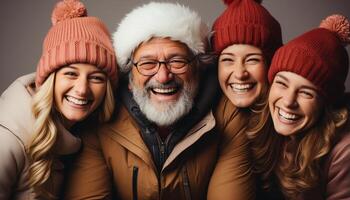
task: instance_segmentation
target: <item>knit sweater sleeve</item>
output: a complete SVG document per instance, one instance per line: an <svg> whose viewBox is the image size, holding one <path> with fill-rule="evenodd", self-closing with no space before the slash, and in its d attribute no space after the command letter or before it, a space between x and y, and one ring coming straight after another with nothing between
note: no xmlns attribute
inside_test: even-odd
<svg viewBox="0 0 350 200"><path fill-rule="evenodd" d="M211 178L209 185L207 197L208 200L223 199L233 199L238 200L242 199L249 200L255 198L255 182L252 173L250 157L250 152L248 146L248 142L244 130L246 120L235 108L229 109L228 104L227 100L223 109L219 108L215 113L218 126L218 129L221 133L221 143L220 141L218 160ZM224 102L220 102L221 105Z"/></svg>
<svg viewBox="0 0 350 200"><path fill-rule="evenodd" d="M350 199L350 134L348 133L334 148L331 153L330 157L330 161L328 173L327 178L326 192L327 200Z"/></svg>
<svg viewBox="0 0 350 200"><path fill-rule="evenodd" d="M24 147L17 137L4 127L0 126L0 160L1 158L0 165L0 199L10 199L10 197L18 196L19 194L25 190L25 186L18 183L20 179L22 179L24 175L24 171L26 159L25 154Z"/></svg>

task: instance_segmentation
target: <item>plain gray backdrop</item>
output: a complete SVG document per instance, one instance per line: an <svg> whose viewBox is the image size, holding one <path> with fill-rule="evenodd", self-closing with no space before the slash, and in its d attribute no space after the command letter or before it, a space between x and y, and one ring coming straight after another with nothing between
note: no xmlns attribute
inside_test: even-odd
<svg viewBox="0 0 350 200"><path fill-rule="evenodd" d="M51 11L58 0L0 0L0 9L0 94L19 76L35 71L37 63L40 57L43 39L51 26ZM284 42L287 42L297 36L309 30L318 26L321 20L331 14L338 13L350 18L350 0L264 0L262 3L280 23L282 27ZM143 0L82 0L86 7L89 15L98 17L106 23L110 31L114 32L118 24L124 15L134 8L148 2ZM200 14L210 27L216 18L223 12L226 7L222 0L162 0L169 2L177 2L186 5L195 10ZM346 83L347 91L350 91L350 79L349 75ZM349 45L347 49L350 54Z"/></svg>

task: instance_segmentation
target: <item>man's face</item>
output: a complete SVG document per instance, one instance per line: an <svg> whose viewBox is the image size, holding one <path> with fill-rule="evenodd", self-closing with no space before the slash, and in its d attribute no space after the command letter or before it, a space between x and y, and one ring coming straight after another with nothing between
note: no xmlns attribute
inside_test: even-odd
<svg viewBox="0 0 350 200"><path fill-rule="evenodd" d="M159 126L168 126L172 124L181 117L189 112L192 107L194 98L196 94L198 81L198 74L195 73L195 67L190 63L186 72L179 74L172 73L165 64L161 64L157 73L153 75L149 76L142 75L134 65L132 68L130 76L129 87L132 91L135 100L139 105L141 110L149 120L154 122ZM141 44L136 50L133 57L133 63L148 59L162 61L167 61L174 58L179 58L192 59L192 56L189 50L185 44L171 40L167 38L154 38Z"/></svg>

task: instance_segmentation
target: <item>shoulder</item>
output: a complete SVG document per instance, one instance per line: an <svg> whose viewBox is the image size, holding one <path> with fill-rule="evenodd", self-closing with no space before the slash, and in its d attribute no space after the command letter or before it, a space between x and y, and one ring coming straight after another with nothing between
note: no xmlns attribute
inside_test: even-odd
<svg viewBox="0 0 350 200"><path fill-rule="evenodd" d="M326 161L326 166L325 170L327 170L325 180L326 178L327 199L346 199L350 198L350 189L349 191L350 183L350 164L349 166L350 160L350 133L348 129L341 133L341 136L335 145L332 149Z"/></svg>
<svg viewBox="0 0 350 200"><path fill-rule="evenodd" d="M330 157L333 161L341 159L345 159L348 161L350 161L350 130L348 125L340 134L338 139L331 151L330 153Z"/></svg>
<svg viewBox="0 0 350 200"><path fill-rule="evenodd" d="M349 166L350 160L350 130L346 127L344 128L346 129L339 133L337 140L333 147L330 151L326 159L325 164L325 168L328 172L328 176L330 177L335 176L339 173L343 173L344 171L348 171L350 174L350 164Z"/></svg>
<svg viewBox="0 0 350 200"><path fill-rule="evenodd" d="M231 132L237 132L247 125L245 124L247 123L249 118L248 114L243 111L232 104L227 97L223 96L220 101L218 105L214 111L214 115L219 131L223 131L226 129L230 131Z"/></svg>
<svg viewBox="0 0 350 200"><path fill-rule="evenodd" d="M19 78L10 85L2 94L0 98L0 111L1 109L0 118L0 124L10 130L14 135L18 137L25 142L25 143L29 141L30 136L32 133L32 126L34 122L34 117L32 113L31 107L32 97L28 90L27 91L27 86L34 82L35 74L29 74Z"/></svg>
<svg viewBox="0 0 350 200"><path fill-rule="evenodd" d="M3 127L0 127L0 160L1 158L0 165L2 170L5 168L20 169L22 168L26 159L25 147L21 140L15 135L10 132L10 131Z"/></svg>
<svg viewBox="0 0 350 200"><path fill-rule="evenodd" d="M11 84L3 93L2 96L7 95L7 96L14 93L12 92L16 92L16 93L22 90L22 91L26 91L26 87L34 83L35 81L35 73L29 73L31 74L24 75L18 78L13 82ZM28 93L27 91L26 93Z"/></svg>

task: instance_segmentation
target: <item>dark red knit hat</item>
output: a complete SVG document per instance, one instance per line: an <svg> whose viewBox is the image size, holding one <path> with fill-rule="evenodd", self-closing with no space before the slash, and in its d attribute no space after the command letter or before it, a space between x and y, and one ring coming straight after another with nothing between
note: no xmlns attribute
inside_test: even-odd
<svg viewBox="0 0 350 200"><path fill-rule="evenodd" d="M345 89L344 85L348 71L349 65L349 58L345 47L350 41L350 27L349 22L344 16L338 15L333 15L322 21L320 27L307 32L291 41L279 49L274 56L268 74L269 81L271 84L277 72L284 71L293 72L309 80L318 88L320 93L325 96L327 101L330 103L336 103L342 96Z"/></svg>
<svg viewBox="0 0 350 200"><path fill-rule="evenodd" d="M212 30L213 30L213 35L212 42L215 53L221 53L222 50L233 44L247 44L255 46L261 49L269 62L272 57L276 49L282 45L282 37L280 23L261 5L261 1L255 0L224 0L225 4L228 5L227 9L218 17L214 23Z"/></svg>

